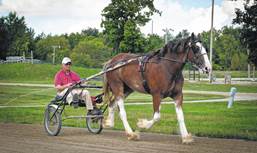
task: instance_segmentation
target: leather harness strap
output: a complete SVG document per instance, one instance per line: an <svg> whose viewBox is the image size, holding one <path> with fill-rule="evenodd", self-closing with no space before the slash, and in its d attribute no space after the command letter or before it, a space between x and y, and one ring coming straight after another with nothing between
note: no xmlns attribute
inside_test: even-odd
<svg viewBox="0 0 257 153"><path fill-rule="evenodd" d="M150 56L145 55L147 56L142 56L138 58L139 64L139 72L141 72L141 76L143 80L143 84L144 90L148 93L150 93L151 92L146 79L145 80L145 75L144 73L146 68L146 64L148 61L150 57Z"/></svg>

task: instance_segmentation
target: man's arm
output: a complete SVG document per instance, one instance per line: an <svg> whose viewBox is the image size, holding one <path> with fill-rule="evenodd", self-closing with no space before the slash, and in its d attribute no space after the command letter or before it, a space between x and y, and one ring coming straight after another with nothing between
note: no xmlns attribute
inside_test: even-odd
<svg viewBox="0 0 257 153"><path fill-rule="evenodd" d="M58 85L54 87L56 88L58 92L60 92L69 87L73 84L71 83L69 83L65 85Z"/></svg>

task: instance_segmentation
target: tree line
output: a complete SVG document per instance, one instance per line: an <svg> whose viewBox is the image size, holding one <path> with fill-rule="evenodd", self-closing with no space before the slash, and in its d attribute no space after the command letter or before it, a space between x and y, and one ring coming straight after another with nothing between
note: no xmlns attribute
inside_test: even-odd
<svg viewBox="0 0 257 153"><path fill-rule="evenodd" d="M141 32L139 27L144 25L149 21L151 16L156 13L161 15L161 11L157 10L153 4L153 0L130 1L118 0L112 0L110 4L103 9L102 14L103 19L101 25L105 29L101 32L95 28L88 28L76 33L56 35L46 34L42 33L36 36L33 29L28 27L25 21L25 17L19 17L16 12L11 12L6 16L2 16L0 19L0 58L4 59L8 56L21 56L24 51L27 56L32 50L35 58L48 62L52 61L54 48L55 50L56 63L59 63L63 57L68 56L73 59L75 65L91 67L102 67L102 64L113 56L121 52L140 53L140 54L156 50L164 46L165 42L164 36L168 40L178 40L191 36L187 30L183 30L176 35L172 35L172 31L166 30L165 36L154 34L145 35ZM214 30L213 59L213 68L217 70L245 70L248 60L255 64L256 56L256 35L247 40L248 32L255 29L249 29L249 26L238 27L226 26L219 30ZM205 31L200 34L203 43L208 50L210 42L210 31ZM243 19L244 13L248 13L246 8L246 11L236 10L238 18L234 19L234 23L247 24ZM247 55L247 49L250 49L250 56Z"/></svg>

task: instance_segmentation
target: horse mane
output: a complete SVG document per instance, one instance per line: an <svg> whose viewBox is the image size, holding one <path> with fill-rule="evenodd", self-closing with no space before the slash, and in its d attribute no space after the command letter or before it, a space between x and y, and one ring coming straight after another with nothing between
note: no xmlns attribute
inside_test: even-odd
<svg viewBox="0 0 257 153"><path fill-rule="evenodd" d="M163 57L168 53L168 49L170 49L171 52L179 52L179 47L183 46L181 47L185 48L187 43L190 41L190 37L186 38L183 39L170 41L166 44L165 45L165 46L154 51L149 52L146 54L145 55L149 57L149 59L155 56L159 57L157 58Z"/></svg>
<svg viewBox="0 0 257 153"><path fill-rule="evenodd" d="M168 50L169 48L171 52L179 52L178 48L182 46L184 48L185 48L187 43L190 41L190 37L186 38L178 40L169 41L164 47L156 51L157 52L159 52L160 57L164 57L168 52Z"/></svg>

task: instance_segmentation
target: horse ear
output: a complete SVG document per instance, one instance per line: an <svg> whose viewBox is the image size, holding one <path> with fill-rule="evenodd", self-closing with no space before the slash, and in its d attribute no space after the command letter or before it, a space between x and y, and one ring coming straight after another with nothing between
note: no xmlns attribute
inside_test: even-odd
<svg viewBox="0 0 257 153"><path fill-rule="evenodd" d="M161 57L162 57L167 53L168 47L166 43L165 45L162 49L161 47L160 54L161 52Z"/></svg>
<svg viewBox="0 0 257 153"><path fill-rule="evenodd" d="M201 40L201 36L199 32L198 34L197 37L200 41Z"/></svg>
<svg viewBox="0 0 257 153"><path fill-rule="evenodd" d="M193 32L191 35L191 40L194 41L195 40L195 36Z"/></svg>

